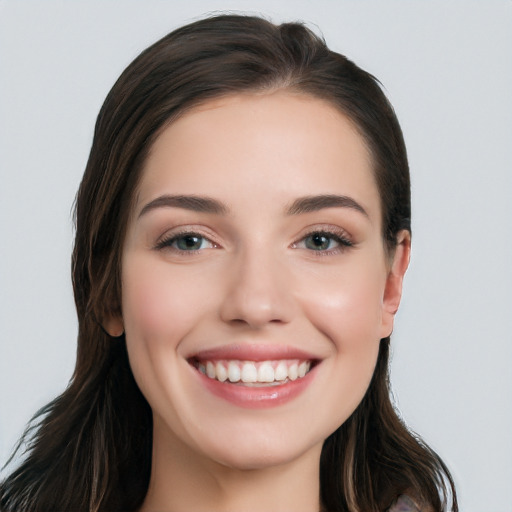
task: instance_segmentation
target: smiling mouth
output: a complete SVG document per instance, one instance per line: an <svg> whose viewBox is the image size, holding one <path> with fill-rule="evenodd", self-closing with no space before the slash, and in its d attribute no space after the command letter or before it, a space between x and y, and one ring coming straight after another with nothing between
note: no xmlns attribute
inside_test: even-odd
<svg viewBox="0 0 512 512"><path fill-rule="evenodd" d="M210 379L223 383L239 385L250 387L258 387L279 386L303 378L313 367L315 361L309 360L290 359L284 360L249 361L235 360L202 360L192 359L190 362L198 371Z"/></svg>

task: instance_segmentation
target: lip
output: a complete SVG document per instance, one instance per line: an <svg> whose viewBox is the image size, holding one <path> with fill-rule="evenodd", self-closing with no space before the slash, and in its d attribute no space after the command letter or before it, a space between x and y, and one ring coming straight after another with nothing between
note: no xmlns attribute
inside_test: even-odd
<svg viewBox="0 0 512 512"><path fill-rule="evenodd" d="M229 345L200 351L188 358L189 363L201 385L214 395L239 407L251 409L259 409L276 407L291 401L304 392L309 385L313 382L320 359L316 356L295 347L274 345ZM308 360L313 362L313 367L304 377L276 385L252 387L237 383L232 383L228 381L222 382L208 377L197 370L191 361L206 360L244 360L257 362L269 360L280 360L282 359L291 359Z"/></svg>
<svg viewBox="0 0 512 512"><path fill-rule="evenodd" d="M234 384L227 381L223 382L207 377L194 368L194 371L201 384L210 392L216 396L229 402L239 407L254 409L275 407L286 403L292 400L302 393L311 383L315 377L317 365L304 376L294 381L290 381L283 384L261 387L250 387L242 385L238 383Z"/></svg>
<svg viewBox="0 0 512 512"><path fill-rule="evenodd" d="M293 359L317 361L322 359L316 355L294 347L283 345L232 344L230 345L222 346L204 350L190 355L186 359L205 360L242 360L258 362L269 360Z"/></svg>

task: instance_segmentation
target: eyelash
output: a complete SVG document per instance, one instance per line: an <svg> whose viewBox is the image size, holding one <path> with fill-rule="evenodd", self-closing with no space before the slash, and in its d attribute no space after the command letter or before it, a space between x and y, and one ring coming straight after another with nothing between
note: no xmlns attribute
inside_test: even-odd
<svg viewBox="0 0 512 512"><path fill-rule="evenodd" d="M314 229L307 233L290 246L295 249L299 248L307 250L318 256L322 256L340 253L348 249L354 245L352 241L348 238L347 234L344 230L337 228L330 228L328 229ZM188 250L172 246L176 243L187 238L195 238L201 240L201 245L205 242L211 244L211 248L216 248L219 246L205 235L195 231L184 231L176 233L172 233L156 243L155 250L169 249L177 253L186 254L195 254L206 248L202 247ZM324 249L314 249L306 247L298 247L302 243L306 244L306 240L312 236L324 237L331 245L331 241L339 245L335 246L337 247Z"/></svg>
<svg viewBox="0 0 512 512"><path fill-rule="evenodd" d="M156 243L155 249L159 250L168 249L175 251L175 252L184 254L185 253L194 254L204 249L205 248L193 249L189 250L181 249L177 247L173 247L174 243L181 239L192 238L197 238L210 243L214 249L219 246L203 234L193 231L183 231L176 233L172 233Z"/></svg>
<svg viewBox="0 0 512 512"><path fill-rule="evenodd" d="M329 246L332 241L338 244L337 247L325 249L317 249L317 250L306 247L304 249L308 250L318 256L323 256L341 253L352 247L354 245L345 231L339 228L332 227L332 228L313 229L301 237L299 241L292 244L292 247L297 248L300 243L306 243L306 240L314 236L325 237L329 242Z"/></svg>

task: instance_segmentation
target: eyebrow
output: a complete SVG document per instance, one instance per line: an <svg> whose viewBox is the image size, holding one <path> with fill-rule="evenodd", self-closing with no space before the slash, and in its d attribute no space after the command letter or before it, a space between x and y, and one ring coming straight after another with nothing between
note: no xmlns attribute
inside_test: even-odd
<svg viewBox="0 0 512 512"><path fill-rule="evenodd" d="M165 207L175 207L202 213L224 214L228 213L228 209L220 202L214 199L208 197L191 195L162 195L146 204L142 209L138 217L140 217L149 212L155 209Z"/></svg>
<svg viewBox="0 0 512 512"><path fill-rule="evenodd" d="M188 195L162 195L151 201L143 207L138 217L141 217L152 210L165 207L175 207L197 212L217 214L225 214L229 213L228 208L218 200L204 196ZM307 196L296 199L286 210L286 215L297 215L314 212L328 208L336 207L349 208L357 211L369 218L367 211L356 201L348 196L326 194L324 195Z"/></svg>
<svg viewBox="0 0 512 512"><path fill-rule="evenodd" d="M365 209L356 201L348 196L327 194L328 195L322 195L308 196L296 199L287 209L287 215L296 215L314 212L327 208L338 207L353 209L361 213L365 216L369 218L369 216Z"/></svg>

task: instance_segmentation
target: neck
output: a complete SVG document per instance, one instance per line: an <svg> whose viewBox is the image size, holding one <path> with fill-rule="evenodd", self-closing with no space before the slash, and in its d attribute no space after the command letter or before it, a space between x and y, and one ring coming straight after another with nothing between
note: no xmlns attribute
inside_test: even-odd
<svg viewBox="0 0 512 512"><path fill-rule="evenodd" d="M164 439L155 430L153 445L152 473L148 492L140 512L229 512L233 511L258 512L265 510L276 512L316 512L320 511L319 490L319 466L321 445L315 446L294 460L277 465L252 469L244 469L229 467L198 454L188 446L169 436Z"/></svg>

